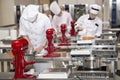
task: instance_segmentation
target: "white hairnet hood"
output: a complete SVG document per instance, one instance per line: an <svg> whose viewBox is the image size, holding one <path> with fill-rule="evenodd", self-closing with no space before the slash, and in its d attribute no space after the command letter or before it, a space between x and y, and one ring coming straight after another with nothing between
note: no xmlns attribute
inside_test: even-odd
<svg viewBox="0 0 120 80"><path fill-rule="evenodd" d="M90 13L94 14L98 14L101 9L101 6L100 6L96 4L92 4L94 5L90 5Z"/></svg>
<svg viewBox="0 0 120 80"><path fill-rule="evenodd" d="M61 10L59 6L55 0L54 2L52 2L50 6L50 10L56 15L58 15L59 14Z"/></svg>
<svg viewBox="0 0 120 80"><path fill-rule="evenodd" d="M49 8L48 4L44 4L43 7L44 12L45 11L49 10Z"/></svg>
<svg viewBox="0 0 120 80"><path fill-rule="evenodd" d="M24 19L29 21L32 22L36 19L37 15L39 12L39 6L37 5L28 5L24 10L22 14L22 16Z"/></svg>

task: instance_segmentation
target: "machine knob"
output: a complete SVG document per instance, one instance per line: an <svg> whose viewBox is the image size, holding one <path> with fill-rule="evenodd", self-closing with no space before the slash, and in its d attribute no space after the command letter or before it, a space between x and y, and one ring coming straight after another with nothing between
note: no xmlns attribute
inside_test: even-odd
<svg viewBox="0 0 120 80"><path fill-rule="evenodd" d="M27 49L28 47L28 41L26 39L22 38L21 39L15 40L12 41L12 49L16 50L23 49Z"/></svg>
<svg viewBox="0 0 120 80"><path fill-rule="evenodd" d="M66 28L66 24L61 24L61 30L65 30Z"/></svg>
<svg viewBox="0 0 120 80"><path fill-rule="evenodd" d="M71 25L74 25L75 23L74 19L72 22L71 20Z"/></svg>
<svg viewBox="0 0 120 80"><path fill-rule="evenodd" d="M51 29L47 29L46 34L49 35L53 34L54 30L52 27Z"/></svg>

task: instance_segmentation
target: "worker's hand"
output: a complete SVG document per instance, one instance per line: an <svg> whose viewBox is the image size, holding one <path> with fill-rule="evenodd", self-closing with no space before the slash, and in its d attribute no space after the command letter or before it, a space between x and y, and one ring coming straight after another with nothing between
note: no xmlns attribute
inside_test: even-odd
<svg viewBox="0 0 120 80"><path fill-rule="evenodd" d="M99 36L95 35L95 38L100 38L102 36Z"/></svg>
<svg viewBox="0 0 120 80"><path fill-rule="evenodd" d="M60 32L56 32L56 36L59 37L60 37L62 33Z"/></svg>
<svg viewBox="0 0 120 80"><path fill-rule="evenodd" d="M77 33L76 31L77 35L80 31L83 31L83 29L84 28L80 27L75 28L77 29Z"/></svg>
<svg viewBox="0 0 120 80"><path fill-rule="evenodd" d="M56 35L61 35L61 32L57 32Z"/></svg>
<svg viewBox="0 0 120 80"><path fill-rule="evenodd" d="M77 31L82 31L84 29L81 27L77 27Z"/></svg>
<svg viewBox="0 0 120 80"><path fill-rule="evenodd" d="M40 46L33 51L36 51L37 53L41 52L44 47L42 46Z"/></svg>

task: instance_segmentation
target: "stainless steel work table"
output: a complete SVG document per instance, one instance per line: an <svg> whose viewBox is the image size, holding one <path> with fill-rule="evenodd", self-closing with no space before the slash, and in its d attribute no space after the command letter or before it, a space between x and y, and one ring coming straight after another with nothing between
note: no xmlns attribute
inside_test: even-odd
<svg viewBox="0 0 120 80"><path fill-rule="evenodd" d="M1 66L1 70L3 73L5 69L4 62L7 62L7 67L6 65L7 69L7 72L11 71L10 70L10 65L11 65L10 61L12 60L9 56L8 54L1 54L0 52L0 58Z"/></svg>
<svg viewBox="0 0 120 80"><path fill-rule="evenodd" d="M120 28L110 28L108 29L103 29L103 32L110 31L115 32L120 31Z"/></svg>
<svg viewBox="0 0 120 80"><path fill-rule="evenodd" d="M37 62L42 61L70 61L71 59L71 57L57 57L51 58L53 57L50 58L38 57L39 56L35 57L35 61Z"/></svg>
<svg viewBox="0 0 120 80"><path fill-rule="evenodd" d="M0 49L11 49L11 44L0 44Z"/></svg>
<svg viewBox="0 0 120 80"><path fill-rule="evenodd" d="M13 77L14 77L14 73L8 72L0 72L0 80L14 80ZM72 78L68 79L15 79L18 80L75 80Z"/></svg>
<svg viewBox="0 0 120 80"><path fill-rule="evenodd" d="M114 45L98 45L90 46L92 45L85 46L87 45L83 46L82 46L74 44L71 46L69 46L65 47L67 46L62 46L61 48L61 46L57 48L68 49L70 49L81 48L91 47L94 48L92 47L97 48L104 48L105 47L109 48L113 48L116 46ZM71 57L65 57L61 56L63 57L51 58L46 58L35 56L34 60L37 62L46 61L67 61L71 60ZM70 73L70 75L68 79L35 79L38 80L75 80L75 78L81 78L77 76L81 76L78 74L83 72L77 71L75 72L74 70L71 75ZM5 80L13 80L13 73L9 72L1 72L0 75L0 80L4 79ZM0 61L11 61L11 60L7 54L1 54L0 57ZM18 79L21 80L36 80L34 79ZM32 54L28 55L34 57L34 55L30 55ZM64 54L64 52L62 53L61 51L61 54ZM104 73L103 70L102 72ZM92 73L91 71L90 73ZM107 74L106 76L108 76Z"/></svg>
<svg viewBox="0 0 120 80"><path fill-rule="evenodd" d="M94 74L94 71L87 71L85 72L85 71L84 72L83 71L76 71L70 74L68 79L16 79L16 80L80 80L80 79L83 79L86 78L87 79L87 77L92 79L91 80L93 79L98 79L98 80L110 80L110 79L108 79L109 78L108 72L105 72L105 71L98 71L98 72L95 72L95 74ZM0 72L0 80L13 80L13 77L14 77L14 73L11 73L11 72ZM90 74L93 75L93 77L88 76L88 73L91 73L89 74L90 75ZM96 74L102 73L102 75L96 75ZM83 74L84 76L82 76ZM87 74L86 73L87 73ZM85 75L86 75L86 76Z"/></svg>

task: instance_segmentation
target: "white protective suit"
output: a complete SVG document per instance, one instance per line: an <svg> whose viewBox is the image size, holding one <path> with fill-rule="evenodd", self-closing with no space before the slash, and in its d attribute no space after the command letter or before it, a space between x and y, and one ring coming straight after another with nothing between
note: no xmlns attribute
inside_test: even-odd
<svg viewBox="0 0 120 80"><path fill-rule="evenodd" d="M69 33L71 28L71 21L72 21L72 18L71 15L67 12L66 11L61 11L61 10L59 6L56 1L53 1L50 6L50 9L55 15L53 16L52 25L54 27L55 30L55 32L61 32L61 29L60 26L61 26L61 24L66 24L66 27L67 27L67 33L66 33L67 36L70 36ZM58 37L62 35L57 35ZM60 14L60 15L59 14ZM59 16L58 15L59 15Z"/></svg>
<svg viewBox="0 0 120 80"><path fill-rule="evenodd" d="M49 12L50 9L49 8L48 4L44 4L43 6L44 14L47 15L50 20L52 23L52 15L49 13L49 16L48 13L45 12L45 11Z"/></svg>
<svg viewBox="0 0 120 80"><path fill-rule="evenodd" d="M63 10L61 16L54 15L52 23L53 28L54 26L55 31L61 32L61 27L60 29L61 24L66 24L67 30L69 32L70 32L71 26L72 17L71 16L68 12L64 11Z"/></svg>
<svg viewBox="0 0 120 80"><path fill-rule="evenodd" d="M51 28L51 24L50 21L47 16L43 14L38 12L38 8L36 9L34 5L29 5L23 12L23 13L20 19L20 24L19 35L27 35L29 38L34 48L34 49L41 45L42 45L46 38L46 30L49 28ZM32 20L33 22L36 18L36 21L32 23Z"/></svg>
<svg viewBox="0 0 120 80"><path fill-rule="evenodd" d="M34 48L34 49L43 44L46 39L46 30L49 28L51 28L51 24L49 18L45 15L41 13L39 13L38 9L39 7L35 5L28 5L24 10L22 15L20 19L20 24L19 35L23 35L26 36L24 35L28 36L28 37L32 44ZM37 72L41 72L42 71L46 68L47 68L51 66L50 63L35 63L34 66ZM45 53L47 52L43 49L39 54Z"/></svg>
<svg viewBox="0 0 120 80"><path fill-rule="evenodd" d="M100 36L102 33L102 23L101 19L97 17L93 20L89 20L89 14L85 15L84 15L79 18L75 24L76 24L75 28L80 26L84 29L78 33L80 34L78 35L87 36L91 36L95 37L96 36Z"/></svg>
<svg viewBox="0 0 120 80"><path fill-rule="evenodd" d="M83 16L80 17L75 24L75 26L76 24L75 29L77 29L77 27L81 27L83 29L81 32L80 30L78 34L82 36L86 36L97 37L101 35L102 33L102 20L96 16L99 12L101 10L101 6L100 6L96 4L91 4L93 5L90 5L90 14L83 15ZM90 16L91 13L92 14L95 16L95 19L91 19Z"/></svg>

